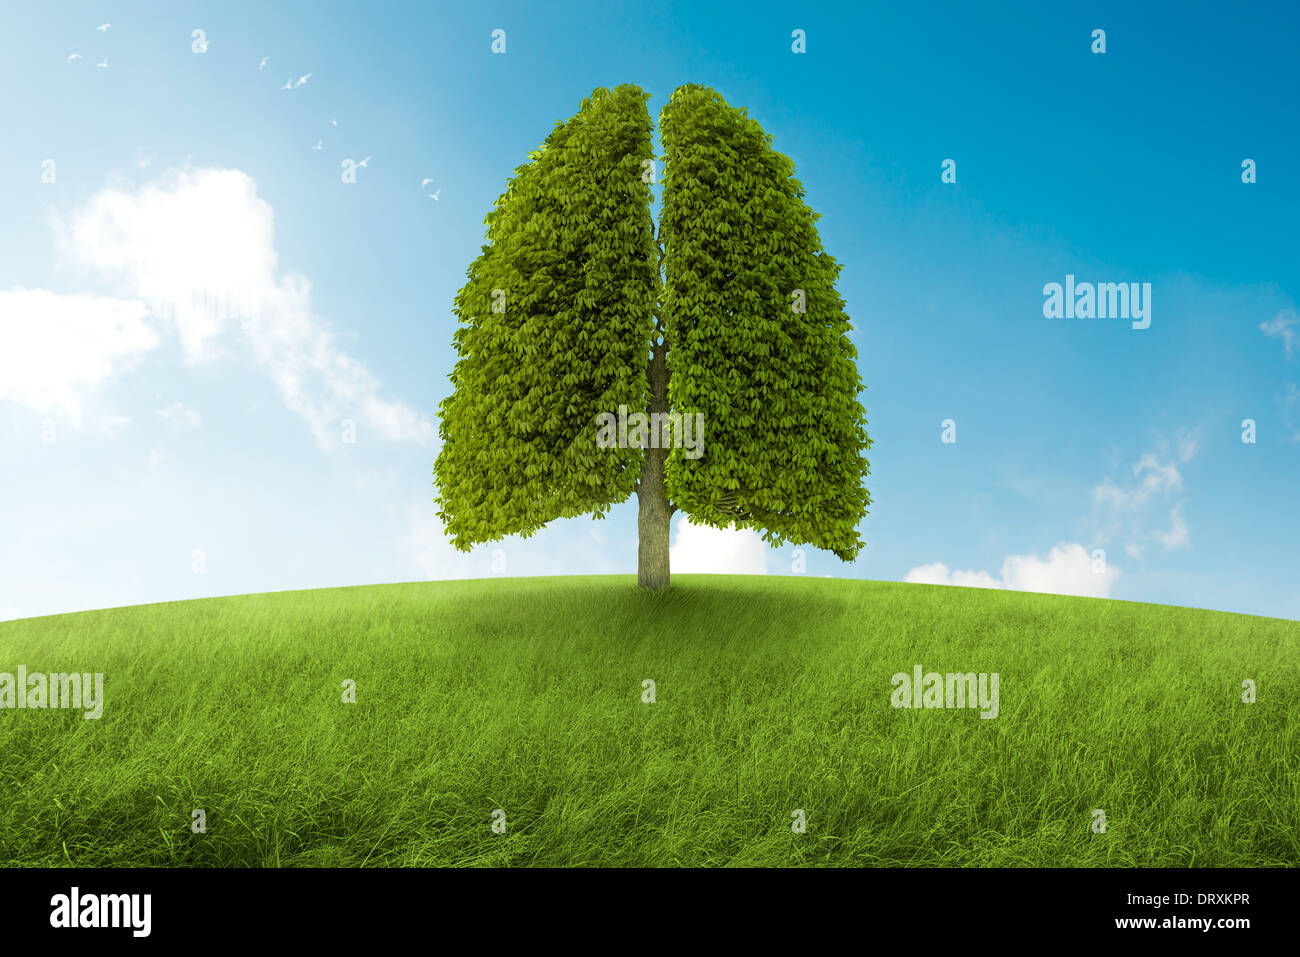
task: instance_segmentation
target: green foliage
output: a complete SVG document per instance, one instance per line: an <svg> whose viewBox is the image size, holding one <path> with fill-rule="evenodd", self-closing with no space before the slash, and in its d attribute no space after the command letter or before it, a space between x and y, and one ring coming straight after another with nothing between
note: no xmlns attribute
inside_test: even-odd
<svg viewBox="0 0 1300 957"><path fill-rule="evenodd" d="M642 450L595 448L596 416L625 404L632 412L649 409L647 366L653 336L662 336L667 346L667 405L678 414L705 413L704 457L690 460L675 448L664 468L671 503L700 523L755 528L772 544L809 543L851 561L863 546L856 529L871 502L866 487L868 437L848 317L835 285L841 267L825 252L790 159L774 150L760 125L709 89L689 84L678 89L660 115L664 150L662 218L656 243L641 163L653 155L645 93L632 85L598 91L522 165L487 220L488 241L457 298L455 392L442 405L443 449L436 466L441 516L458 547L535 530L557 517L604 512L635 490ZM493 289L506 291L506 312L492 312ZM792 310L794 291L800 290L802 311Z"/></svg>
<svg viewBox="0 0 1300 957"><path fill-rule="evenodd" d="M657 259L649 187L641 179L641 162L653 155L645 92L631 85L597 90L568 122L558 125L527 164L520 167L486 220L488 243L468 271L469 281L456 297L454 309L460 323L453 339L460 357L451 376L455 391L440 405L442 450L435 465L441 517L455 545L462 549L509 534L529 535L553 519L593 512L598 516L631 494L640 468L640 449L597 449L593 422L599 412L646 405L646 357L657 290Z"/></svg>
<svg viewBox="0 0 1300 957"><path fill-rule="evenodd" d="M706 413L706 454L692 461L675 449L667 464L667 484L674 503L701 523L759 528L773 545L788 540L816 545L851 561L862 547L856 528L868 506L865 413L856 396L863 386L856 370L849 321L834 284L841 267L822 249L816 226L818 215L806 205L790 159L770 148L771 137L742 110L730 107L714 90L692 85L678 88L660 116L665 162L661 236L665 249L664 323L668 336L669 398L674 410ZM806 312L794 311L792 293L801 289Z"/></svg>

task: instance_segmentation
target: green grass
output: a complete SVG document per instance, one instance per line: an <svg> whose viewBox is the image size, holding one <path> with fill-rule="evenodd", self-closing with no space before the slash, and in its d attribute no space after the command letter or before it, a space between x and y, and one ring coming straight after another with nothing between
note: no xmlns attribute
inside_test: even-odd
<svg viewBox="0 0 1300 957"><path fill-rule="evenodd" d="M0 710L0 865L781 865L1106 866L1294 865L1300 861L1300 623L1152 605L980 590L825 579L678 576L668 595L641 594L631 578L505 579L366 587L247 596L107 610L0 624L0 671L103 671L107 704L98 722L69 711ZM976 710L894 710L891 675L925 670L1000 673L1000 716L984 721ZM190 833L193 808L206 809L207 833ZM344 679L357 681L357 704L341 703ZM1241 703L1245 678L1257 681L1258 702ZM807 812L807 833L791 833L793 810ZM642 680L656 681L656 703L642 703ZM1106 812L1106 833L1090 831L1094 808ZM497 808L506 811L506 834L489 827Z"/></svg>

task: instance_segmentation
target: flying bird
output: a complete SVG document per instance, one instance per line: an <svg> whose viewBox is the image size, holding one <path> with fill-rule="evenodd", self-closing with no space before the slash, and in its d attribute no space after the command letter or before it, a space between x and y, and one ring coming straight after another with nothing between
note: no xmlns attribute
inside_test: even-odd
<svg viewBox="0 0 1300 957"><path fill-rule="evenodd" d="M372 156L368 156L358 163L357 162L357 166L362 167L367 167L368 163Z"/></svg>
<svg viewBox="0 0 1300 957"><path fill-rule="evenodd" d="M111 23L105 23L96 27L97 32L106 32L111 28Z"/></svg>
<svg viewBox="0 0 1300 957"><path fill-rule="evenodd" d="M423 188L429 184L434 181L430 178L424 178L421 184L421 188Z"/></svg>
<svg viewBox="0 0 1300 957"><path fill-rule="evenodd" d="M260 59L258 69L263 70L269 61L269 56L265 56Z"/></svg>
<svg viewBox="0 0 1300 957"><path fill-rule="evenodd" d="M314 74L308 73L297 80L295 86L300 86L305 85L308 79Z"/></svg>
<svg viewBox="0 0 1300 957"><path fill-rule="evenodd" d="M331 125L337 127L338 123L337 119L331 119Z"/></svg>
<svg viewBox="0 0 1300 957"><path fill-rule="evenodd" d="M440 188L434 192L436 193L430 194L425 194L436 201L439 200L439 195L442 189Z"/></svg>
<svg viewBox="0 0 1300 957"><path fill-rule="evenodd" d="M323 150L323 141L319 139L317 143L312 149L318 151Z"/></svg>
<svg viewBox="0 0 1300 957"><path fill-rule="evenodd" d="M108 56L102 62L97 64L97 68L102 68L107 69L109 64Z"/></svg>
<svg viewBox="0 0 1300 957"><path fill-rule="evenodd" d="M286 90L290 90L293 88L292 79L292 78L286 81L286 84L279 89Z"/></svg>
<svg viewBox="0 0 1300 957"><path fill-rule="evenodd" d="M75 60L83 59L80 53L74 53L67 57L67 62L72 62Z"/></svg>

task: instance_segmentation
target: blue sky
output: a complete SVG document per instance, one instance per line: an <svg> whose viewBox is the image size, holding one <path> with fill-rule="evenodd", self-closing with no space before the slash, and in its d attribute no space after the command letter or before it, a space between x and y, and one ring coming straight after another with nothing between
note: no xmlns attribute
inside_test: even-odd
<svg viewBox="0 0 1300 957"><path fill-rule="evenodd" d="M964 4L928 5L923 17L901 6L634 4L141 4L109 2L5 6L0 18L0 368L0 618L209 595L442 577L636 571L635 503L460 556L448 549L431 502L437 409L453 362L451 301L482 241L482 221L514 167L595 87L633 81L649 91L654 115L679 83L707 83L756 117L795 162L828 249L841 263L874 446L865 550L853 565L808 549L806 574L939 581L1070 592L1299 618L1300 326L1296 315L1300 153L1294 56L1300 19L1295 7L1169 4L1017 5L990 12ZM1152 324L1043 318L1044 283L1079 281L1152 283ZM793 551L675 525L674 570L792 572ZM252 288L270 319L208 323L185 303L235 287ZM341 182L341 162L369 158L353 183ZM791 30L806 30L807 53L791 52ZM506 54L491 53L492 30L506 30ZM1243 159L1256 160L1258 182L1242 183ZM940 182L943 160L956 161L957 183ZM942 420L956 420L956 443L941 442ZM1096 28L1106 30L1106 53L1090 52ZM1256 421L1256 443L1241 442L1245 418ZM341 441L343 420L354 421L356 442Z"/></svg>

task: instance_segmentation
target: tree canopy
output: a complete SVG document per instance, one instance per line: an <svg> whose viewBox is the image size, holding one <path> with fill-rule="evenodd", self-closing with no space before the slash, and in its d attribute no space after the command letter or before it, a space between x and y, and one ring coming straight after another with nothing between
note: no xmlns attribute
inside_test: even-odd
<svg viewBox="0 0 1300 957"><path fill-rule="evenodd" d="M825 251L790 158L772 149L772 137L753 119L709 88L687 84L674 92L660 114L662 193L658 234L652 216L653 126L641 88L598 89L518 168L486 220L487 240L455 300L453 393L440 405L442 447L435 466L440 517L458 549L513 534L530 535L554 519L591 513L598 517L637 491L642 506L642 565L646 564L647 507L653 512L652 535L662 534L663 584L667 583L667 517L679 509L701 524L755 528L770 544L813 544L851 561L863 546L856 529L871 501L866 488L868 437L849 319L835 285L841 266ZM704 454L598 445L596 421L620 408L704 415Z"/></svg>

